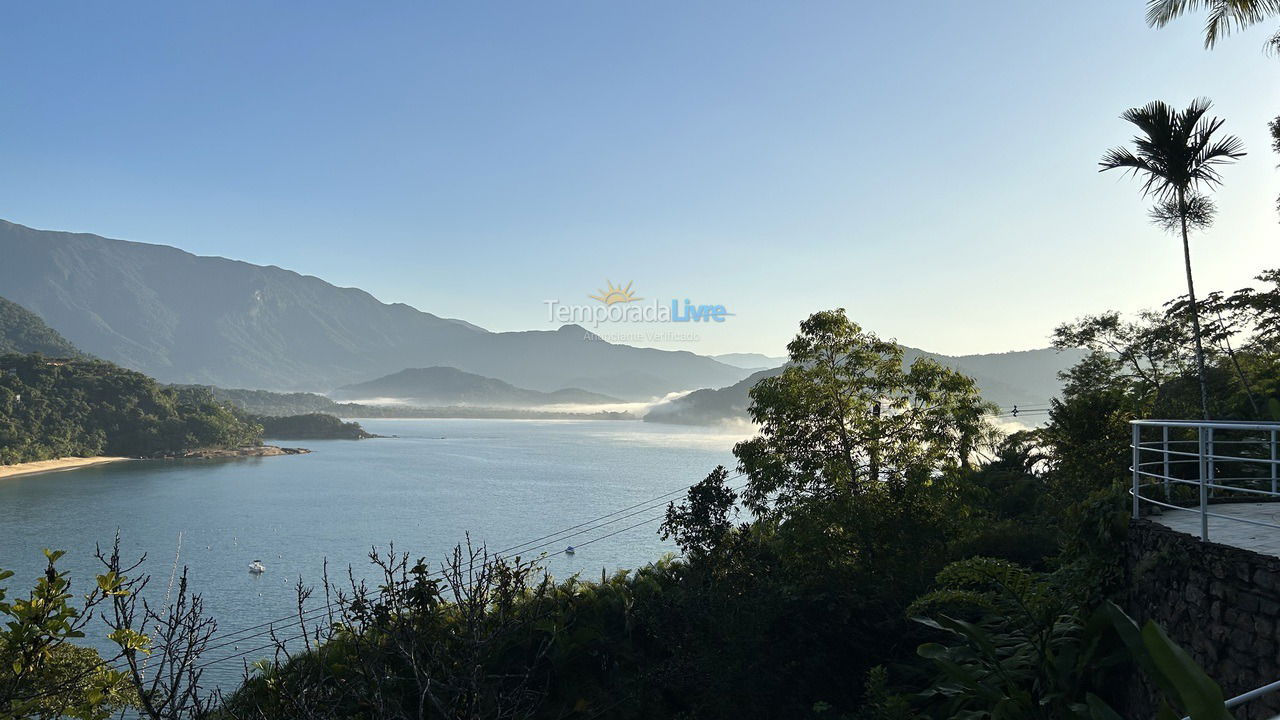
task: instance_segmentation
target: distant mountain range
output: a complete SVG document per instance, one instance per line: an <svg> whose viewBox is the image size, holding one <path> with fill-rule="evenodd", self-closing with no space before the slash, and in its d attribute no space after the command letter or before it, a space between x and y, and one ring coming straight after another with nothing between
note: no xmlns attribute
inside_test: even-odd
<svg viewBox="0 0 1280 720"><path fill-rule="evenodd" d="M501 408L460 406L438 407L419 407L404 405L366 405L354 403L339 403L325 396L312 393L278 393L261 390L231 389L200 386L210 391L218 402L230 404L249 414L270 417L281 417L321 413L343 418L455 418L562 419L637 420L637 416L627 412L606 410L594 411L566 409Z"/></svg>
<svg viewBox="0 0 1280 720"><path fill-rule="evenodd" d="M689 425L712 425L748 421L749 391L756 383L765 378L780 374L784 368L779 367L774 369L759 371L730 386L717 389L701 389L670 401L654 405L642 419L646 422Z"/></svg>
<svg viewBox="0 0 1280 720"><path fill-rule="evenodd" d="M1049 349L966 356L946 356L904 346L904 364L908 365L921 357L928 357L973 377L980 389L984 399L1006 409L1016 405L1024 408L1043 406L1059 394L1060 386L1058 373L1072 366L1086 354L1084 350L1070 349L1061 351ZM757 372L741 381L723 388L699 390L653 407L643 418L648 422L703 425L748 421L749 391L759 380L781 373L783 367Z"/></svg>
<svg viewBox="0 0 1280 720"><path fill-rule="evenodd" d="M517 387L503 381L447 367L408 369L370 381L344 386L329 394L334 400L347 401L393 400L414 406L429 407L453 406L527 408L551 405L594 405L623 402L616 398L575 388L569 388L548 392L536 391Z"/></svg>
<svg viewBox="0 0 1280 720"><path fill-rule="evenodd" d="M214 257L200 257L172 247L108 239L95 235L36 230L0 220L0 288L11 302L0 306L0 318L9 347L70 355L76 348L167 382L288 391L327 391L403 373L405 368L449 368L501 384L422 396L442 400L475 392L477 397L523 397L525 403L593 403L616 398L639 402L697 388L726 390L724 394L694 393L653 413L675 420L684 411L697 418L741 418L746 385L733 390L747 375L785 360L756 353L733 353L715 357L613 344L574 324L547 331L493 333L463 320L443 318L402 304L385 304L360 289L336 287L320 279L282 269ZM952 357L907 348L908 361L924 353L975 377L988 400L1003 405L1044 403L1058 392L1057 373L1080 358L1081 352L1046 350Z"/></svg>
<svg viewBox="0 0 1280 720"><path fill-rule="evenodd" d="M784 356L768 356L758 353L730 353L710 356L714 359L725 364L745 369L755 370L775 368L786 363L788 358Z"/></svg>
<svg viewBox="0 0 1280 720"><path fill-rule="evenodd" d="M25 354L38 353L51 357L77 357L83 355L78 349L45 323L40 317L21 306L0 296L0 354L13 353Z"/></svg>
<svg viewBox="0 0 1280 720"><path fill-rule="evenodd" d="M558 330L492 333L464 321L442 318L402 304L384 304L363 290L336 287L320 279L278 268L213 257L200 257L172 247L108 239L96 235L41 231L0 220L0 284L5 296L39 315L75 345L98 356L165 381L280 390L326 390L414 367L447 366L505 381L519 387L549 392L570 387L640 401L676 391L733 384L748 372L693 353L614 345L573 324Z"/></svg>

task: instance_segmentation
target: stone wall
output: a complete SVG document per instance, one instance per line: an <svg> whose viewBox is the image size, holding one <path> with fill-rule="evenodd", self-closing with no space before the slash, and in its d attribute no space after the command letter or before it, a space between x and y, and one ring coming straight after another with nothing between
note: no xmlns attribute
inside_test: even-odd
<svg viewBox="0 0 1280 720"><path fill-rule="evenodd" d="M1219 683L1228 698L1280 679L1280 647L1276 621L1280 620L1280 559L1225 545L1204 542L1147 520L1132 521L1126 545L1125 564L1128 590L1124 609L1140 624L1152 619L1162 626L1171 638L1187 649L1213 679ZM1271 718L1280 712L1280 692L1237 708L1234 716L1248 720ZM1127 717L1154 717L1148 687L1132 687Z"/></svg>

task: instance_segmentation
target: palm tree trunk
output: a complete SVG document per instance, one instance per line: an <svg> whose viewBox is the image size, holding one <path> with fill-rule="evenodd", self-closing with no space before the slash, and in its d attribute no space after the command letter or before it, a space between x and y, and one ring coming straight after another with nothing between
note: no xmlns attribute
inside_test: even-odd
<svg viewBox="0 0 1280 720"><path fill-rule="evenodd" d="M1184 191L1179 190L1178 195L1179 208L1181 216L1181 233L1184 252L1184 260L1195 346L1195 357L1200 390L1203 419L1210 420L1207 385L1204 363L1204 354L1198 312L1198 307L1194 289L1186 214L1185 196Z"/></svg>

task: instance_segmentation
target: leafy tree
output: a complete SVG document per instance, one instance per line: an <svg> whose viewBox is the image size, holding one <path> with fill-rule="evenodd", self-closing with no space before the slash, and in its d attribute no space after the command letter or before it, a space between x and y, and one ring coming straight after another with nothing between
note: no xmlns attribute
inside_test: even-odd
<svg viewBox="0 0 1280 720"><path fill-rule="evenodd" d="M673 539L685 554L693 556L705 554L723 545L725 538L733 528L731 517L736 511L737 493L726 485L728 474L724 466L719 466L702 481L688 490L686 501L677 508L674 502L669 503L665 520L660 530L662 539Z"/></svg>
<svg viewBox="0 0 1280 720"><path fill-rule="evenodd" d="M109 574L99 576L95 587L76 605L67 573L56 570L56 564L64 552L45 550L46 568L27 597L8 600L6 589L0 585L0 615L7 620L0 624L0 718L76 718L82 720L104 720L136 702L137 694L126 676L113 668L94 650L74 645L73 640L84 637L84 629L99 604L120 592L120 578ZM12 578L13 572L0 569L0 581Z"/></svg>
<svg viewBox="0 0 1280 720"><path fill-rule="evenodd" d="M1205 360L1193 279L1189 241L1189 229L1208 227L1213 217L1213 204L1202 192L1222 183L1218 167L1244 156L1243 143L1236 136L1215 137L1225 121L1206 115L1211 103L1204 99L1197 99L1181 112L1160 101L1124 111L1122 118L1136 126L1142 133L1133 139L1134 150L1119 146L1107 152L1100 162L1103 171L1120 168L1142 179L1143 194L1156 200L1151 213L1153 221L1165 228L1178 230L1181 235L1198 376L1200 383L1203 419L1209 419L1208 389L1204 371Z"/></svg>
<svg viewBox="0 0 1280 720"><path fill-rule="evenodd" d="M1106 354L1117 362L1116 371L1138 384L1147 392L1158 395L1170 379L1184 375L1194 367L1194 357L1186 350L1190 332L1180 314L1165 315L1145 310L1130 320L1123 320L1119 313L1114 311L1085 317L1057 326L1053 336L1053 346L1060 349L1085 348L1099 354Z"/></svg>
<svg viewBox="0 0 1280 720"><path fill-rule="evenodd" d="M1280 117L1276 117L1269 123L1268 127L1272 140L1272 146L1273 152L1280 154ZM1280 32L1273 40L1278 47L1280 47ZM1280 197L1277 200L1277 211L1280 212Z"/></svg>
<svg viewBox="0 0 1280 720"><path fill-rule="evenodd" d="M987 410L972 379L926 358L917 359L908 369L903 367L903 349L894 342L883 341L849 320L842 309L816 313L802 323L799 335L787 346L792 362L781 374L761 380L751 391L750 413L760 429L757 437L736 445L734 452L749 480L744 498L753 513L783 518L811 505L821 506L835 498L849 498L885 489L900 490L913 483L927 483L939 470L967 465L986 428L982 417Z"/></svg>

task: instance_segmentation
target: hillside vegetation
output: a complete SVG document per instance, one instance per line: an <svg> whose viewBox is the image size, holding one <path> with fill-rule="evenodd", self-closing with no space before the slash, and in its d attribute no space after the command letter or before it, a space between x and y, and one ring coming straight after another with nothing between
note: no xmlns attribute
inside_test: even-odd
<svg viewBox="0 0 1280 720"><path fill-rule="evenodd" d="M196 448L227 448L258 444L262 428L217 402L206 389L165 387L142 374L99 360L52 360L39 355L6 354L0 357L0 465L70 456L111 455L141 457L162 456Z"/></svg>
<svg viewBox="0 0 1280 720"><path fill-rule="evenodd" d="M14 302L0 296L0 354L17 353L21 354L38 353L52 357L79 357L82 353L73 345L50 327L38 316Z"/></svg>
<svg viewBox="0 0 1280 720"><path fill-rule="evenodd" d="M375 436L367 432L356 422L348 422L331 415L322 413L312 413L285 417L253 416L252 421L258 423L263 428L263 436L272 439L363 439Z"/></svg>

